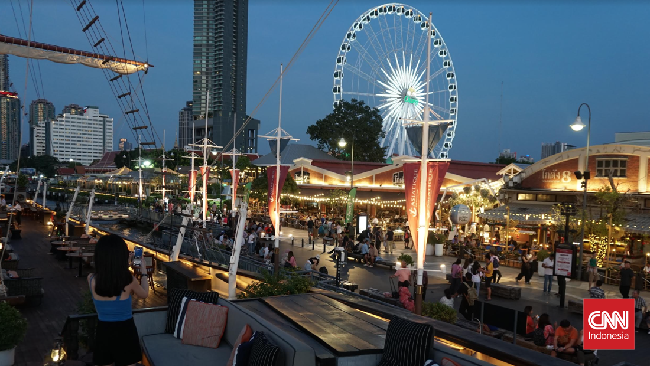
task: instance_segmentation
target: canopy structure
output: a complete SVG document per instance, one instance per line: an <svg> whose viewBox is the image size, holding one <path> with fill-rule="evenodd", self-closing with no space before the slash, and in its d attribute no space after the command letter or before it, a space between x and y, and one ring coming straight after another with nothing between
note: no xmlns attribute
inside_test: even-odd
<svg viewBox="0 0 650 366"><path fill-rule="evenodd" d="M149 67L154 67L148 63L83 51L52 45L6 36L0 34L0 54L8 54L24 58L39 59L43 59L59 63L68 64L81 64L85 66L102 69L109 69L114 72L120 74L131 74L141 71L147 71Z"/></svg>

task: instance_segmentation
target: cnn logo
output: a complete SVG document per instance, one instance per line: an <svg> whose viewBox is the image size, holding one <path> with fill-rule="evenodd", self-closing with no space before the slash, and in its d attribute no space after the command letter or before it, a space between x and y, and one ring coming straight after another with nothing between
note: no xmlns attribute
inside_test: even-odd
<svg viewBox="0 0 650 366"><path fill-rule="evenodd" d="M583 318L584 330L584 337L583 344L585 349L596 350L635 350L634 308L634 299L584 299L583 304L584 314Z"/></svg>
<svg viewBox="0 0 650 366"><path fill-rule="evenodd" d="M622 314L617 311L610 313L603 311L594 311L589 315L588 322L589 326L593 329L607 329L608 327L615 330L620 325L621 329L628 329L629 322L628 321L628 311L623 311Z"/></svg>

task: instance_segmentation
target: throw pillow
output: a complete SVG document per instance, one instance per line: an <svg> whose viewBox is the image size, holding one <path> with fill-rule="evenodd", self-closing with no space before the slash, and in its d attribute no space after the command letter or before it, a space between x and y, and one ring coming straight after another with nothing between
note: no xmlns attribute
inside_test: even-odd
<svg viewBox="0 0 650 366"><path fill-rule="evenodd" d="M279 351L279 347L270 343L266 337L263 332L257 332L255 337L253 341L253 345L250 354L248 365L251 366L273 366L276 358Z"/></svg>
<svg viewBox="0 0 650 366"><path fill-rule="evenodd" d="M248 366L251 352L254 342L254 340L259 333L260 332L255 332L249 341L241 343L235 350L235 358L232 366Z"/></svg>
<svg viewBox="0 0 650 366"><path fill-rule="evenodd" d="M197 292L185 289L172 289L168 295L168 302L167 321L165 329L165 333L173 333L175 329L176 324L180 310L181 301L185 297L207 303L216 304L220 295L216 292Z"/></svg>
<svg viewBox="0 0 650 366"><path fill-rule="evenodd" d="M228 307L199 302L195 300L191 300L188 305L184 326L182 341L183 344L193 345L212 348L218 348L226 326L228 315Z"/></svg>
<svg viewBox="0 0 650 366"><path fill-rule="evenodd" d="M430 347L433 334L433 327L429 324L417 323L395 316L390 320L387 332L383 354L380 362L377 366L400 366L423 365L427 359L427 354Z"/></svg>
<svg viewBox="0 0 650 366"><path fill-rule="evenodd" d="M183 332L185 321L187 311L187 307L190 301L187 297L183 297L181 301L179 314L175 324L175 328L173 334L174 338L183 339Z"/></svg>
<svg viewBox="0 0 650 366"><path fill-rule="evenodd" d="M442 359L441 364L443 366L460 366L460 364L446 357Z"/></svg>
<svg viewBox="0 0 650 366"><path fill-rule="evenodd" d="M237 350L240 344L247 342L251 340L253 334L252 329L247 323L242 329L237 339L233 345L233 348L229 359L226 366L233 366L233 364Z"/></svg>

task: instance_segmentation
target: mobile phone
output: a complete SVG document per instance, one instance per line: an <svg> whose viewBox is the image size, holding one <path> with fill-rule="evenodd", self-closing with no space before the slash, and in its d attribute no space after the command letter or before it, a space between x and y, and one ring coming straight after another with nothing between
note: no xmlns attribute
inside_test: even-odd
<svg viewBox="0 0 650 366"><path fill-rule="evenodd" d="M143 252L143 248L139 246L136 246L134 250L134 257L138 259L142 258Z"/></svg>

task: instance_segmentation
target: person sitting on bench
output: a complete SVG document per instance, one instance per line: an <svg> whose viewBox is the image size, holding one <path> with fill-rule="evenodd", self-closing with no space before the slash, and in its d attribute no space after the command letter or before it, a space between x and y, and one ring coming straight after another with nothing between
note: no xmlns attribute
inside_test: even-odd
<svg viewBox="0 0 650 366"><path fill-rule="evenodd" d="M368 252L365 256L366 263L365 265L370 267L374 267L376 257L378 256L378 252L375 246L376 245L371 244L370 243Z"/></svg>

